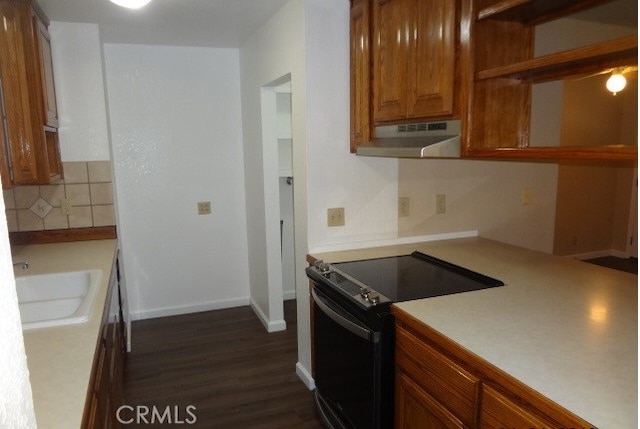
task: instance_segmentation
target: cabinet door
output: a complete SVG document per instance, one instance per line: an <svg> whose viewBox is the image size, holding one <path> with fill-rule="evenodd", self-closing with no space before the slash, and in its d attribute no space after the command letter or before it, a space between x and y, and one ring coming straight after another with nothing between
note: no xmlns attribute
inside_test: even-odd
<svg viewBox="0 0 640 429"><path fill-rule="evenodd" d="M396 414L395 429L414 429L418 428L441 429L464 429L466 426L430 395L425 392L414 383L403 372L398 372L396 376Z"/></svg>
<svg viewBox="0 0 640 429"><path fill-rule="evenodd" d="M410 23L411 33L409 38L408 61L408 76L409 82L407 96L407 117L416 118L434 116L448 115L453 114L455 65L456 50L455 46L456 0L421 0L414 3L410 17Z"/></svg>
<svg viewBox="0 0 640 429"><path fill-rule="evenodd" d="M35 17L34 29L37 31L37 36L39 52L39 57L41 69L41 78L43 102L45 125L56 128L58 127L58 122L56 98L54 83L53 69L50 36L46 26L39 18Z"/></svg>
<svg viewBox="0 0 640 429"><path fill-rule="evenodd" d="M410 30L407 7L414 0L374 0L373 11L373 28L374 32L373 43L373 88L374 108L373 117L375 122L397 120L406 117L407 69L407 61L408 39Z"/></svg>
<svg viewBox="0 0 640 429"><path fill-rule="evenodd" d="M371 140L371 75L370 52L371 28L371 13L370 0L353 0L351 5L350 44L351 66L351 151L354 152L358 146Z"/></svg>
<svg viewBox="0 0 640 429"><path fill-rule="evenodd" d="M38 178L36 155L36 150L34 143L31 110L31 103L28 86L27 73L24 57L24 41L21 29L21 15L13 3L3 0L0 3L0 14L3 24L0 28L0 73L2 81L2 92L6 119L5 123L6 129L5 153L12 175L12 183L17 185L36 183ZM10 187L12 184L3 183L3 187Z"/></svg>
<svg viewBox="0 0 640 429"><path fill-rule="evenodd" d="M487 386L483 386L483 392L480 425L480 429L524 428L537 429L551 428L558 426L548 422L517 405L501 394Z"/></svg>

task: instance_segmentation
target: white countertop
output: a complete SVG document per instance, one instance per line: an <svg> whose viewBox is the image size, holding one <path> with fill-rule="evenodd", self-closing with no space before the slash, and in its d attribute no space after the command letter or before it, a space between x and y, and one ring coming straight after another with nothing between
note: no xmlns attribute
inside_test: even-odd
<svg viewBox="0 0 640 429"><path fill-rule="evenodd" d="M71 429L80 427L85 404L94 355L96 348L112 265L116 254L117 240L97 240L78 242L21 246L17 246L12 249L14 261L29 261L29 270L15 270L16 276L94 269L102 270L102 281L91 314L90 320L83 324L24 331L24 339L37 423L39 429Z"/></svg>
<svg viewBox="0 0 640 429"><path fill-rule="evenodd" d="M638 360L637 276L564 257L553 256L481 238L470 238L400 246L312 255L329 262L334 262L405 254L418 250L503 281L505 286L473 292L399 303L397 306L467 349L584 419L602 429L638 428L637 368Z"/></svg>

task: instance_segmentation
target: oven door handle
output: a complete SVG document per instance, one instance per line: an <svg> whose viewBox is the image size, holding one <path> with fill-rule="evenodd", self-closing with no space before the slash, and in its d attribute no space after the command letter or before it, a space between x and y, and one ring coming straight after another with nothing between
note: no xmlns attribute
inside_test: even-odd
<svg viewBox="0 0 640 429"><path fill-rule="evenodd" d="M323 312L336 323L359 337L371 342L377 343L379 340L379 333L375 332L348 319L343 316L337 311L333 309L330 302L317 294L314 288L312 288L311 293L314 301Z"/></svg>

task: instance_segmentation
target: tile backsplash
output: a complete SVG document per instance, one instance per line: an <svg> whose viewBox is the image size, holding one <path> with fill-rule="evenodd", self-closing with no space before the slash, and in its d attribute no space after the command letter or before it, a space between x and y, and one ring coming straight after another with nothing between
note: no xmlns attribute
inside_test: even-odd
<svg viewBox="0 0 640 429"><path fill-rule="evenodd" d="M112 226L116 225L111 168L111 161L93 161L89 162L63 162L64 174L64 182L53 185L20 186L3 191L8 226L9 232L37 231L93 227ZM62 207L62 200L67 200L70 205L70 214L64 214Z"/></svg>

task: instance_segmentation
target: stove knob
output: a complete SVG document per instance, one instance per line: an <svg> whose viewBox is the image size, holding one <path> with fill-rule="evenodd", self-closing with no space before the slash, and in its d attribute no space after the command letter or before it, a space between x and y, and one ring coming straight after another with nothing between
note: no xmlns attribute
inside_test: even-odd
<svg viewBox="0 0 640 429"><path fill-rule="evenodd" d="M380 301L380 294L374 291L370 293L369 292L367 299L374 305L379 303Z"/></svg>
<svg viewBox="0 0 640 429"><path fill-rule="evenodd" d="M316 260L315 266L318 270L320 273L324 274L329 272L330 271L330 267L329 264L321 260L317 261Z"/></svg>
<svg viewBox="0 0 640 429"><path fill-rule="evenodd" d="M361 289L360 294L362 298L369 300L369 294L372 292L370 288L366 287L362 288Z"/></svg>

